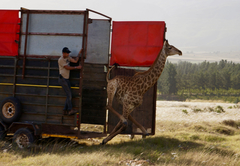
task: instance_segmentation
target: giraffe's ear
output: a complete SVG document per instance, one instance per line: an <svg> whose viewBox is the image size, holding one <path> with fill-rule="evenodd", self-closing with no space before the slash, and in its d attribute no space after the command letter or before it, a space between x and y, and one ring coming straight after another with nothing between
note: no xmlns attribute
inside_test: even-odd
<svg viewBox="0 0 240 166"><path fill-rule="evenodd" d="M168 40L165 39L164 44L164 45L168 45Z"/></svg>

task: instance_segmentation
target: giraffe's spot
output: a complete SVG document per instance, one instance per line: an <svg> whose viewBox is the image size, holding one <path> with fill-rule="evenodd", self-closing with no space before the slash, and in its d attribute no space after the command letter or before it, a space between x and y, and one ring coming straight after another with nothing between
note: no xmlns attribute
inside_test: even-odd
<svg viewBox="0 0 240 166"><path fill-rule="evenodd" d="M151 79L151 77L150 76L147 77L148 79L149 82Z"/></svg>
<svg viewBox="0 0 240 166"><path fill-rule="evenodd" d="M124 83L123 82L122 87L126 87L128 85Z"/></svg>
<svg viewBox="0 0 240 166"><path fill-rule="evenodd" d="M133 86L132 91L137 91L137 89L138 88L134 87Z"/></svg>
<svg viewBox="0 0 240 166"><path fill-rule="evenodd" d="M136 96L138 95L137 91L136 91L132 93L135 97Z"/></svg>
<svg viewBox="0 0 240 166"><path fill-rule="evenodd" d="M137 89L140 89L141 87L138 83L136 86Z"/></svg>

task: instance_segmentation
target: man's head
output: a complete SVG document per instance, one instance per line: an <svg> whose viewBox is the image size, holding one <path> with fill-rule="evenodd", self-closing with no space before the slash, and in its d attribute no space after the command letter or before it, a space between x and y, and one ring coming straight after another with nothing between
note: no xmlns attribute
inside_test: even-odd
<svg viewBox="0 0 240 166"><path fill-rule="evenodd" d="M68 48L69 47L64 47L62 50L62 52L63 58L67 58L71 52Z"/></svg>

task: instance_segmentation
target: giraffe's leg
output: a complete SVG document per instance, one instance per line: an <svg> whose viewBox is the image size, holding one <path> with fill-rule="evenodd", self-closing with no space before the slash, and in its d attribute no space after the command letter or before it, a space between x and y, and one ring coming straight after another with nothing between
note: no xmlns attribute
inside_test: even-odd
<svg viewBox="0 0 240 166"><path fill-rule="evenodd" d="M123 123L119 123L121 124L119 129L113 133L111 133L108 137L103 140L101 144L104 145L105 144L113 138L118 134L125 130L126 130L127 126L127 125Z"/></svg>
<svg viewBox="0 0 240 166"><path fill-rule="evenodd" d="M127 124L127 122L126 118L125 118L116 111L110 106L108 104L107 109L108 109L116 115L117 115L122 122L122 123Z"/></svg>
<svg viewBox="0 0 240 166"><path fill-rule="evenodd" d="M126 121L122 122L121 120L120 123L119 122L115 128L114 127L114 132L113 132L109 135L108 136L108 137L103 140L101 144L103 145L105 144L113 138L118 134L127 129L128 123L127 123L127 119L129 115L128 109L129 110L127 106L124 104L123 107L123 115L122 115L123 117Z"/></svg>
<svg viewBox="0 0 240 166"><path fill-rule="evenodd" d="M130 121L131 121L139 128L140 128L144 135L147 136L149 135L143 126L136 121L130 114L129 117L128 117Z"/></svg>
<svg viewBox="0 0 240 166"><path fill-rule="evenodd" d="M117 129L118 131L121 126L122 122L121 119L111 132L110 134L111 134L117 131Z"/></svg>
<svg viewBox="0 0 240 166"><path fill-rule="evenodd" d="M116 111L113 109L112 105L113 99L117 90L117 84L116 80L112 80L114 81L109 82L107 88L108 98L108 102L107 109L109 110L119 117L120 121L121 119L123 123L127 124L127 120L121 115Z"/></svg>

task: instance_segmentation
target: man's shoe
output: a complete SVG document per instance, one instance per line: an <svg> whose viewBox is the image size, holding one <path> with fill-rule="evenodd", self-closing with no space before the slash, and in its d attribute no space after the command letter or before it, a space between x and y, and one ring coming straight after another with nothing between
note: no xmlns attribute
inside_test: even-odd
<svg viewBox="0 0 240 166"><path fill-rule="evenodd" d="M72 109L72 110L68 112L68 115L73 115L79 111L75 110Z"/></svg>
<svg viewBox="0 0 240 166"><path fill-rule="evenodd" d="M68 115L68 111L67 110L63 110L63 113L64 115Z"/></svg>

